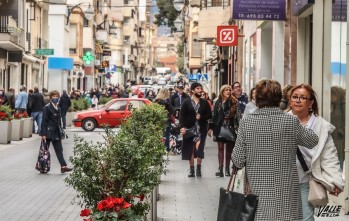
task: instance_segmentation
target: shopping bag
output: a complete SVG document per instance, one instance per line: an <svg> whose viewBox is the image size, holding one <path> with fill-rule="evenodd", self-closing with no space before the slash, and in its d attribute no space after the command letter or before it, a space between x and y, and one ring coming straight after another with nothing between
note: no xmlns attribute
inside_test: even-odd
<svg viewBox="0 0 349 221"><path fill-rule="evenodd" d="M245 168L240 170L239 170L236 175L236 178L234 184L234 192L241 193L245 193L244 190L244 180L245 172Z"/></svg>
<svg viewBox="0 0 349 221"><path fill-rule="evenodd" d="M230 178L227 189L220 188L220 195L218 213L217 217L217 221L253 221L255 217L256 212L258 203L258 196L250 193L246 194L234 192L234 185L236 178L236 173L233 172ZM232 189L229 191L231 183L233 183Z"/></svg>
<svg viewBox="0 0 349 221"><path fill-rule="evenodd" d="M51 163L50 158L49 146L47 145L46 141L41 141L41 143L39 151L38 157L35 168L36 169L42 173L46 173L50 171L50 167Z"/></svg>

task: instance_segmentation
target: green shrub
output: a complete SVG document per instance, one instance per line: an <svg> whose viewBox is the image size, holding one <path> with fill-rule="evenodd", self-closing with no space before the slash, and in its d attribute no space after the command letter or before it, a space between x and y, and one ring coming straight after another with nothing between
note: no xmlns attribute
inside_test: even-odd
<svg viewBox="0 0 349 221"><path fill-rule="evenodd" d="M78 99L72 99L71 101L71 105L69 109L67 110L70 112L74 112L78 111L87 110L89 107L88 101L84 98L80 98Z"/></svg>
<svg viewBox="0 0 349 221"><path fill-rule="evenodd" d="M108 97L102 96L99 101L98 103L102 105L106 104L107 103L114 98L110 97Z"/></svg>
<svg viewBox="0 0 349 221"><path fill-rule="evenodd" d="M64 181L78 192L79 204L95 211L97 203L109 196L124 197L126 201L132 203L131 209L133 215L144 216L149 208L149 203L144 201L140 201L135 197L141 195L150 193L159 183L158 177L161 175L164 156L166 153L164 144L162 140L167 123L167 113L163 107L157 104L151 104L135 110L132 115L120 126L118 131L110 129L105 129L104 141L95 143L85 141L83 138L75 137L74 156L70 157L74 170Z"/></svg>

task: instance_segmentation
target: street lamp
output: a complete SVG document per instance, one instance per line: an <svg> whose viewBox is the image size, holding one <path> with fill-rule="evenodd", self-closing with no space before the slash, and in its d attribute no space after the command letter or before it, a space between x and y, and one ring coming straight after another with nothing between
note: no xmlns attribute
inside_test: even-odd
<svg viewBox="0 0 349 221"><path fill-rule="evenodd" d="M174 0L173 3L174 7L177 11L181 11L183 9L185 2L185 0Z"/></svg>
<svg viewBox="0 0 349 221"><path fill-rule="evenodd" d="M84 10L79 6L85 3L81 3L79 4L78 4L74 6L70 9L68 7L68 13L66 26L67 25L69 24L69 20L70 16L72 13L74 9L79 8L83 13L85 19L90 20L92 19L94 15L94 11L90 4L89 5L87 9L85 10Z"/></svg>
<svg viewBox="0 0 349 221"><path fill-rule="evenodd" d="M113 21L112 25L109 26L109 34L112 35L117 35L117 28L115 24L115 21Z"/></svg>
<svg viewBox="0 0 349 221"><path fill-rule="evenodd" d="M174 22L174 24L176 28L177 32L179 32L183 31L183 21L181 17L182 16L178 16Z"/></svg>

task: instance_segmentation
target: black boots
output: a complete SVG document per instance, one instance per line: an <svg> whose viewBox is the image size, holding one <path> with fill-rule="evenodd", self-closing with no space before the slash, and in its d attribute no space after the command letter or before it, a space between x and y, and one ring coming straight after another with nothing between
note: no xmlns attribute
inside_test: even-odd
<svg viewBox="0 0 349 221"><path fill-rule="evenodd" d="M194 166L190 166L190 171L188 175L188 177L195 177L195 167Z"/></svg>
<svg viewBox="0 0 349 221"><path fill-rule="evenodd" d="M219 177L224 177L223 170L223 166L219 166L219 171L214 174Z"/></svg>
<svg viewBox="0 0 349 221"><path fill-rule="evenodd" d="M225 176L228 177L231 175L230 172L230 167L228 166L229 167L225 167Z"/></svg>
<svg viewBox="0 0 349 221"><path fill-rule="evenodd" d="M196 175L197 177L201 177L202 176L201 171L201 165L197 165L196 171Z"/></svg>

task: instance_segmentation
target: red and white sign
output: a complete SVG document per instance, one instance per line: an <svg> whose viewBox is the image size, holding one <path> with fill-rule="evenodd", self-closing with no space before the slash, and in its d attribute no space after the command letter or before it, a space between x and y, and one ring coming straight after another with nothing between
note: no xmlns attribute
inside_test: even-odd
<svg viewBox="0 0 349 221"><path fill-rule="evenodd" d="M236 26L217 26L217 41L216 45L219 46L237 46L238 44L238 27Z"/></svg>

